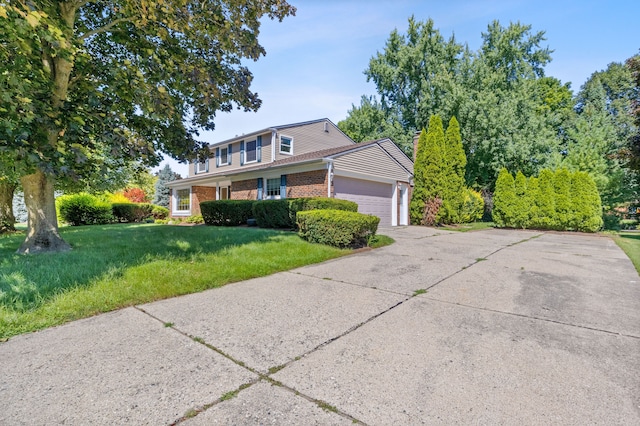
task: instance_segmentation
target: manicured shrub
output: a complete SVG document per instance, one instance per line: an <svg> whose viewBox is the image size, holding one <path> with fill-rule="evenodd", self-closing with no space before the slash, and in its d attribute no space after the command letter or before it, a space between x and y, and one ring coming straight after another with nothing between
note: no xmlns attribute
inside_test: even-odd
<svg viewBox="0 0 640 426"><path fill-rule="evenodd" d="M248 219L252 217L252 204L256 201L250 200L218 200L214 201L205 201L200 203L200 208L203 218L205 224L217 226L236 226L246 224Z"/></svg>
<svg viewBox="0 0 640 426"><path fill-rule="evenodd" d="M596 183L586 172L570 172L564 169L553 172L542 170L539 178L532 177L527 180L524 175L518 174L514 185L512 176L504 168L499 175L494 196L494 206L493 217L497 226L509 227L566 230L572 230L586 232L597 232L603 225L601 200L598 193Z"/></svg>
<svg viewBox="0 0 640 426"><path fill-rule="evenodd" d="M603 215L603 226L605 230L614 230L616 231L621 229L621 220L618 214L612 212L608 212Z"/></svg>
<svg viewBox="0 0 640 426"><path fill-rule="evenodd" d="M258 226L262 228L294 228L295 222L291 219L289 210L290 200L286 199L281 199L279 200L267 200L257 201L252 204L253 217L256 221Z"/></svg>
<svg viewBox="0 0 640 426"><path fill-rule="evenodd" d="M152 217L153 207L151 204L141 203L114 203L112 206L112 211L113 215L117 221L126 223L141 222L148 218Z"/></svg>
<svg viewBox="0 0 640 426"><path fill-rule="evenodd" d="M492 215L494 223L498 227L512 227L514 222L514 210L516 203L515 187L513 178L506 168L503 168L499 173L496 181L495 190L493 198L493 208Z"/></svg>
<svg viewBox="0 0 640 426"><path fill-rule="evenodd" d="M468 223L478 221L482 219L484 211L484 200L482 194L472 189L467 188L465 191L463 200L460 211L460 219L461 223Z"/></svg>
<svg viewBox="0 0 640 426"><path fill-rule="evenodd" d="M297 212L297 223L299 230L299 235L304 239L311 242L324 244L342 248L351 247L359 247L366 246L370 238L375 235L380 220L378 217L354 212L338 210L313 210Z"/></svg>
<svg viewBox="0 0 640 426"><path fill-rule="evenodd" d="M619 221L619 228L625 230L633 230L637 228L638 224L638 220L634 219L623 219Z"/></svg>
<svg viewBox="0 0 640 426"><path fill-rule="evenodd" d="M140 188L134 188L130 188L125 190L123 194L130 202L137 203L145 203L148 201L148 197L144 190Z"/></svg>
<svg viewBox="0 0 640 426"><path fill-rule="evenodd" d="M586 232L597 232L603 225L601 200L598 193L595 181L585 172L578 171L571 174L571 204L573 212L571 216L572 221L570 224L570 229Z"/></svg>
<svg viewBox="0 0 640 426"><path fill-rule="evenodd" d="M169 215L169 209L159 205L153 205L152 211L152 215L154 219L158 220L167 219Z"/></svg>
<svg viewBox="0 0 640 426"><path fill-rule="evenodd" d="M255 201L252 207L253 214L258 226L264 228L287 228L292 229L296 227L296 214L300 211L327 209L357 212L358 207L357 203L350 201L333 198L323 197L305 197L301 198L296 198L276 200Z"/></svg>
<svg viewBox="0 0 640 426"><path fill-rule="evenodd" d="M81 225L104 224L109 223L113 221L112 209L110 204L102 201L90 194L86 193L77 193L79 194L62 195L56 199L56 205L61 219L70 225L75 226Z"/></svg>

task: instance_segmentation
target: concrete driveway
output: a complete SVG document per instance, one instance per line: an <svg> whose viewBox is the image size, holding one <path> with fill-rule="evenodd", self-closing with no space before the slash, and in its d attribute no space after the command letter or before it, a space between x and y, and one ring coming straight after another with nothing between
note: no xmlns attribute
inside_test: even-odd
<svg viewBox="0 0 640 426"><path fill-rule="evenodd" d="M430 228L402 227L382 231L396 240L392 246L196 294L126 309L12 339L0 345L0 424L50 425L55 424L178 424L190 425L229 424L445 424L640 424L640 278L622 251L609 238L583 235L493 230L469 233L453 233Z"/></svg>

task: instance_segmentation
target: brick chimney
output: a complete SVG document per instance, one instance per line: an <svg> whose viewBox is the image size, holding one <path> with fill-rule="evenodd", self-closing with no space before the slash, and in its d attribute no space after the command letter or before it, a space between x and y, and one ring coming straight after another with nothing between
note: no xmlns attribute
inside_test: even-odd
<svg viewBox="0 0 640 426"><path fill-rule="evenodd" d="M418 141L421 134L421 131L416 131L413 138L413 160L415 163L416 159L418 146Z"/></svg>

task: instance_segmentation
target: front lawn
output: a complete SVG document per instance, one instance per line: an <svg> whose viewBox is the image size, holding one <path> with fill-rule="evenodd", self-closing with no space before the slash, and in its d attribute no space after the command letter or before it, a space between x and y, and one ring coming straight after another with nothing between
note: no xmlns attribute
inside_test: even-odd
<svg viewBox="0 0 640 426"><path fill-rule="evenodd" d="M266 275L341 256L351 251L304 242L295 233L253 228L190 227L147 224L119 224L115 225L73 227L61 228L62 237L73 246L73 250L65 253L25 256L14 254L24 238L23 233L0 236L0 339L129 306L217 287L233 282Z"/></svg>

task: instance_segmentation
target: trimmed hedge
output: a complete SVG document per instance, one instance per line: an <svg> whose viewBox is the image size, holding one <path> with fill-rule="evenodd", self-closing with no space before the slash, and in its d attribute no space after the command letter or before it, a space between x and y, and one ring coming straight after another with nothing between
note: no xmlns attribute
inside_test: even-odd
<svg viewBox="0 0 640 426"><path fill-rule="evenodd" d="M100 200L96 197L87 193L77 193L79 194L62 195L56 199L56 203L59 214L62 220L72 226L100 224L106 224L114 221L111 204Z"/></svg>
<svg viewBox="0 0 640 426"><path fill-rule="evenodd" d="M153 218L157 220L167 219L170 213L168 208L158 205L153 205L152 214Z"/></svg>
<svg viewBox="0 0 640 426"><path fill-rule="evenodd" d="M153 216L153 212L154 206L147 203L114 203L112 206L112 212L117 221L126 223L137 222L141 222Z"/></svg>
<svg viewBox="0 0 640 426"><path fill-rule="evenodd" d="M332 198L322 197L305 197L303 198L296 198L276 200L271 200L255 201L252 208L253 214L258 226L264 228L287 228L292 229L296 227L296 214L301 211L318 210L325 210L327 209L357 212L358 207L357 203L350 201Z"/></svg>
<svg viewBox="0 0 640 426"><path fill-rule="evenodd" d="M367 215L351 211L337 210L313 210L309 211L301 211L297 213L297 222L300 237L310 242L329 245L341 248L354 247L362 247L368 245L369 239L375 235L380 220L377 216Z"/></svg>
<svg viewBox="0 0 640 426"><path fill-rule="evenodd" d="M201 213L205 224L216 226L236 226L246 224L248 219L252 217L252 204L256 201L250 200L217 200L215 201L205 201L200 203Z"/></svg>
<svg viewBox="0 0 640 426"><path fill-rule="evenodd" d="M597 232L603 225L601 201L595 182L586 172L570 172L565 169L561 169L554 172L547 170L542 170L538 178L532 177L527 179L519 172L515 180L507 170L503 169L498 176L494 197L493 219L497 227L548 229L559 230L570 230L586 232Z"/></svg>

